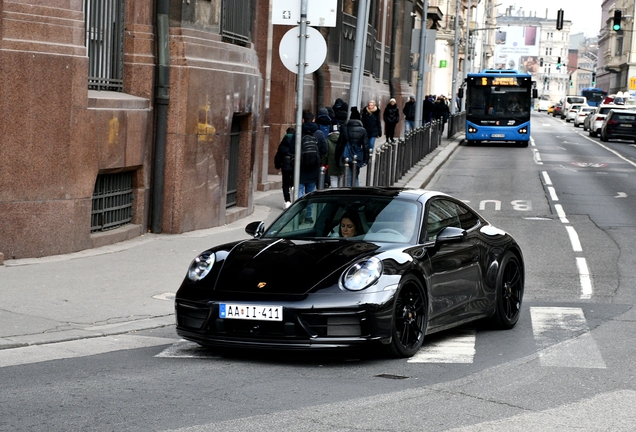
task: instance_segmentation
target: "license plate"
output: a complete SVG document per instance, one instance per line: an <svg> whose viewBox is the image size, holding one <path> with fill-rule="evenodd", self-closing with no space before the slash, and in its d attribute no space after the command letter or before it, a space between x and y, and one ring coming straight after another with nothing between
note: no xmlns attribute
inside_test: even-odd
<svg viewBox="0 0 636 432"><path fill-rule="evenodd" d="M494 138L504 138L505 136L505 134L492 134L491 137Z"/></svg>
<svg viewBox="0 0 636 432"><path fill-rule="evenodd" d="M240 319L249 320L272 321L282 321L282 306L271 306L259 305L239 304L221 303L219 306L219 317L226 319Z"/></svg>
<svg viewBox="0 0 636 432"><path fill-rule="evenodd" d="M632 127L632 124L620 124L619 126L621 127L630 128Z"/></svg>

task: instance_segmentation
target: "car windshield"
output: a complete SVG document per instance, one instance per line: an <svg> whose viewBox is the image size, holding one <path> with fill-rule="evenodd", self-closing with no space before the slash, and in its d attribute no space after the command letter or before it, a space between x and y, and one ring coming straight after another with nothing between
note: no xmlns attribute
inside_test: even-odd
<svg viewBox="0 0 636 432"><path fill-rule="evenodd" d="M317 195L307 197L296 202L277 219L263 234L262 238L313 239L361 240L377 242L415 243L419 238L421 227L421 205L417 202L382 196L351 196Z"/></svg>

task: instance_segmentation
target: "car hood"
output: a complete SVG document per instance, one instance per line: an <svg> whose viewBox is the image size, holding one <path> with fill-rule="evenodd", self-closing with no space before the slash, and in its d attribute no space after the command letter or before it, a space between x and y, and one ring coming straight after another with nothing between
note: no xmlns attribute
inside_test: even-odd
<svg viewBox="0 0 636 432"><path fill-rule="evenodd" d="M306 240L272 239L254 239L237 244L226 257L214 288L216 291L249 292L267 294L306 294L326 279L330 279L329 284L334 284L341 273L337 270L342 270L353 261L379 249L379 245L361 241L333 240L312 241Z"/></svg>

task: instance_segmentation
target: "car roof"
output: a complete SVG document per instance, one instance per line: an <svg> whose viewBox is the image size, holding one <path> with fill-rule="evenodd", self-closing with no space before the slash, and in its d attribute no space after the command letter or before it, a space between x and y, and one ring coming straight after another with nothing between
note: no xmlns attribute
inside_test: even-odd
<svg viewBox="0 0 636 432"><path fill-rule="evenodd" d="M311 196L316 194L331 196L376 196L397 197L408 200L417 201L425 200L437 196L450 197L446 194L438 191L411 188L397 187L350 187L348 188L329 188L312 191Z"/></svg>

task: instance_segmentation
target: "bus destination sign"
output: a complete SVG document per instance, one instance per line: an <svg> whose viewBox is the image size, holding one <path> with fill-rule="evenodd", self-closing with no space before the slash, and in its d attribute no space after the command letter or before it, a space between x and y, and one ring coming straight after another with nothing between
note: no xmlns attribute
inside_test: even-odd
<svg viewBox="0 0 636 432"><path fill-rule="evenodd" d="M481 85L486 86L490 85L495 86L517 86L519 85L516 77L481 77Z"/></svg>

